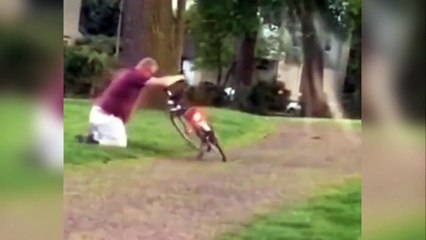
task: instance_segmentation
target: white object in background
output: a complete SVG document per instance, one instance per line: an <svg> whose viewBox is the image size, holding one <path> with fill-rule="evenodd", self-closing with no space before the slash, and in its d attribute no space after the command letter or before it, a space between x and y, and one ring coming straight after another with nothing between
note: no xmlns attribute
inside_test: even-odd
<svg viewBox="0 0 426 240"><path fill-rule="evenodd" d="M297 111L301 110L301 105L299 103L295 102L291 102L287 105L286 110L286 112L293 111Z"/></svg>
<svg viewBox="0 0 426 240"><path fill-rule="evenodd" d="M185 60L182 65L183 65L182 67L183 73L188 84L188 85L193 86L195 85L195 71L193 69L193 63L191 61Z"/></svg>
<svg viewBox="0 0 426 240"><path fill-rule="evenodd" d="M38 156L44 165L53 170L58 171L63 171L64 161L63 150L64 152L63 133L64 128L63 125L63 120L56 115L51 109L45 106L41 106L37 111L36 120L36 139L36 143L37 149L41 156Z"/></svg>
<svg viewBox="0 0 426 240"><path fill-rule="evenodd" d="M232 87L228 87L224 89L224 91L230 99L232 101L233 101L235 93L235 89L232 88Z"/></svg>

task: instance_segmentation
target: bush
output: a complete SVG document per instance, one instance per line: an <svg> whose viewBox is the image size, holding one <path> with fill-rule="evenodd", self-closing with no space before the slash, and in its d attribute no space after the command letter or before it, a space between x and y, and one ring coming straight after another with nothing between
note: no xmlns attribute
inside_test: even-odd
<svg viewBox="0 0 426 240"><path fill-rule="evenodd" d="M116 44L117 38L115 37L110 37L102 35L98 35L96 36L87 36L82 39L77 40L76 45L81 46L86 46L90 47L91 50L100 53L105 53L112 56L115 54L116 50Z"/></svg>
<svg viewBox="0 0 426 240"><path fill-rule="evenodd" d="M247 98L248 103L248 107L247 111L259 114L266 114L270 111L281 111L285 110L285 107L288 102L288 100L290 93L288 90L286 90L283 84L279 82L268 83L266 82L260 82L254 86L250 92Z"/></svg>
<svg viewBox="0 0 426 240"><path fill-rule="evenodd" d="M102 88L105 83L106 75L109 69L114 67L114 58L106 53L94 50L88 46L73 46L64 48L64 88L66 96L81 97L87 97L95 95L100 88Z"/></svg>
<svg viewBox="0 0 426 240"><path fill-rule="evenodd" d="M224 87L215 85L215 84L208 82L202 82L199 86L195 87L190 87L186 90L186 94L188 98L192 103L196 105L211 106L220 107L225 106L229 104L226 93L224 91Z"/></svg>
<svg viewBox="0 0 426 240"><path fill-rule="evenodd" d="M82 2L80 18L80 30L83 34L115 36L117 32L117 28L119 23L120 7L120 0L83 0Z"/></svg>
<svg viewBox="0 0 426 240"><path fill-rule="evenodd" d="M34 40L31 35L21 29L0 28L0 91L7 90L15 90L27 92L33 92L42 85L45 80L45 76L49 70L47 67L54 62L55 52L50 48L47 49L44 42Z"/></svg>

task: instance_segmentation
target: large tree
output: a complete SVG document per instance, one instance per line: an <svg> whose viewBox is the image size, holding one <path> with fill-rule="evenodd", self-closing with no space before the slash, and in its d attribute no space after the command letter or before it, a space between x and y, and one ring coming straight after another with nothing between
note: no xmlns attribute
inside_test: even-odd
<svg viewBox="0 0 426 240"><path fill-rule="evenodd" d="M361 7L360 0L292 0L286 2L286 9L296 18L301 22L302 36L303 64L301 84L302 98L305 105L306 116L315 117L323 117L330 116L330 111L325 93L323 87L324 52L315 22L318 20L324 24L329 34L333 34L342 40L346 39L353 28L354 14L350 14L355 10Z"/></svg>
<svg viewBox="0 0 426 240"><path fill-rule="evenodd" d="M238 0L234 1L224 0L213 1L209 0L196 0L196 7L197 14L193 14L192 22L198 42L197 60L202 63L201 67L213 68L218 69L218 84L222 76L222 66L231 66L226 74L225 81L225 85L232 72L237 83L236 104L240 106L244 105L246 97L251 85L255 63L256 49L258 37L258 31L262 22L259 15L260 10L281 2L278 0ZM269 16L271 12L278 12L268 7L268 14L263 14ZM280 7L275 9L280 11Z"/></svg>
<svg viewBox="0 0 426 240"><path fill-rule="evenodd" d="M305 110L305 114L310 117L321 117L329 114L329 110L327 105L326 98L323 88L323 71L324 67L323 50L315 26L315 7L313 1L300 2L295 9L301 23L302 35L303 63L301 81L301 89Z"/></svg>
<svg viewBox="0 0 426 240"><path fill-rule="evenodd" d="M186 0L177 0L177 10L173 11L172 1L168 0L144 0L138 1L128 0L124 0L123 11L124 12L123 23L122 51L120 55L121 62L126 65L133 65L143 57L152 57L157 60L160 65L160 74L174 74L178 72L182 53L184 26L184 20L183 15L186 5Z"/></svg>
<svg viewBox="0 0 426 240"><path fill-rule="evenodd" d="M242 91L237 91L237 102L245 102L244 89L250 87L253 74L255 59L255 53L258 37L258 31L262 24L268 24L276 28L281 26L283 16L289 17L300 23L303 37L302 42L303 54L302 89L303 99L306 105L308 116L327 116L329 112L323 87L323 72L324 68L323 49L316 24L317 20L322 20L328 32L346 40L348 33L352 30L351 18L354 14L350 14L353 9L360 9L360 0L289 0L285 1L275 0L243 0L227 1L227 5L218 4L216 8L210 0L198 0L196 4L202 6L209 6L206 11L200 11L204 8L199 8L200 20L205 23L203 31L211 32L210 41L202 42L204 48L220 50L220 44L215 44L215 40L221 39L217 36L224 36L228 33L234 36L238 43L235 49L236 63L231 69L235 69L235 79ZM215 26L222 26L215 36L214 34ZM206 27L209 23L211 27Z"/></svg>

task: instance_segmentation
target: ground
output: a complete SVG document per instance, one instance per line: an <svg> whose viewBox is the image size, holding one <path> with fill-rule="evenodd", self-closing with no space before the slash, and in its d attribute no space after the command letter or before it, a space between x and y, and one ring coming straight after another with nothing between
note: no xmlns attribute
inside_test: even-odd
<svg viewBox="0 0 426 240"><path fill-rule="evenodd" d="M348 180L344 184L334 187L292 207L284 206L275 210L270 213L256 217L247 225L238 230L227 233L220 239L224 240L256 240L260 239L277 240L289 239L294 240L320 239L329 240L357 240L361 239L361 180L356 177Z"/></svg>
<svg viewBox="0 0 426 240"><path fill-rule="evenodd" d="M275 132L256 143L227 150L230 161L222 164L214 155L203 161L195 161L192 156L172 157L155 157L138 161L112 161L107 164L66 165L64 182L65 239L99 239L190 240L204 240L221 238L225 232L237 231L257 215L267 213L278 207L283 208L292 206L308 198L327 186L343 183L349 177L359 177L361 156L360 147L360 131L338 126L321 121L299 122L286 121L278 124Z"/></svg>
<svg viewBox="0 0 426 240"><path fill-rule="evenodd" d="M215 154L202 161L195 160L194 155L178 136L163 113L142 111L129 126L130 146L126 150L108 149L79 145L73 141L73 136L87 130L87 115L91 105L86 101L67 100L65 106L65 134L66 158L64 184L61 177L55 179L38 174L31 168L21 169L20 152L28 143L28 129L21 127L30 124L29 105L12 101L0 101L0 108L5 114L0 115L3 124L1 131L7 141L0 141L0 187L1 191L0 232L7 237L8 232L15 234L15 239L50 239L58 239L63 237L46 238L45 233L58 230L57 234L62 234L62 226L55 227L51 224L62 225L62 210L64 210L64 229L65 239L113 239L198 240L221 239L248 240L261 238L270 240L283 239L281 234L277 236L275 231L291 233L291 239L311 239L305 236L328 236L322 238L329 240L348 240L335 233L338 224L329 224L328 218L359 223L355 210L349 217L346 210L358 209L360 190L360 122L344 121L342 125L326 120L306 120L282 118L265 118L215 108L209 111L230 159L229 163L222 163ZM326 212L312 218L310 225L300 225L300 219L286 213L303 213L303 217L318 213L310 208L299 208L299 204L311 206L308 199L335 186L346 185L347 178L354 179L358 186L356 194L351 194L351 188L342 190L342 196L354 195L354 199L318 200L325 206ZM351 233L358 234L358 226L352 224L350 228L339 226L341 234ZM279 221L258 219L261 214L266 214L266 219L285 219L286 225ZM336 207L345 211L337 211L338 216L332 214ZM16 234L26 235L16 238Z"/></svg>

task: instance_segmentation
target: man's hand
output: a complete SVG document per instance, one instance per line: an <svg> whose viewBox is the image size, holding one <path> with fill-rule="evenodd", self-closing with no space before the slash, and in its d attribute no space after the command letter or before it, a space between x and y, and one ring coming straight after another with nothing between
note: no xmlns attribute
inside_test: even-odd
<svg viewBox="0 0 426 240"><path fill-rule="evenodd" d="M178 81L183 80L185 79L184 75L176 75L172 76L168 76L162 77L163 80L171 84L168 85L170 85Z"/></svg>

